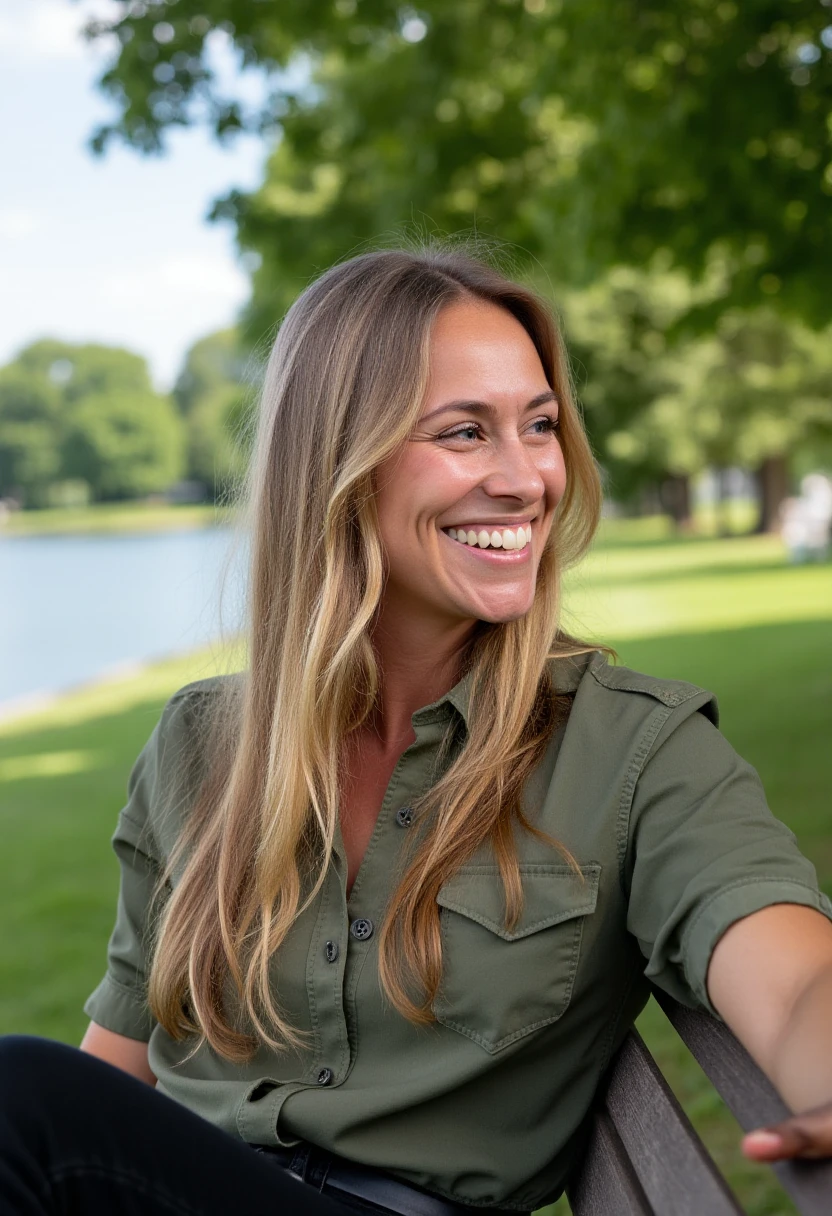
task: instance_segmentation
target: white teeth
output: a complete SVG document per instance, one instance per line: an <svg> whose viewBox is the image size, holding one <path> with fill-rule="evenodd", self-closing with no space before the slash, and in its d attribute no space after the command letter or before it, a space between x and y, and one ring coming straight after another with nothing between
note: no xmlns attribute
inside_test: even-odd
<svg viewBox="0 0 832 1216"><path fill-rule="evenodd" d="M531 525L520 526L515 530L509 528L490 531L483 529L479 531L450 528L446 530L448 535L459 542L471 546L483 548L502 548L507 550L522 549L531 541Z"/></svg>

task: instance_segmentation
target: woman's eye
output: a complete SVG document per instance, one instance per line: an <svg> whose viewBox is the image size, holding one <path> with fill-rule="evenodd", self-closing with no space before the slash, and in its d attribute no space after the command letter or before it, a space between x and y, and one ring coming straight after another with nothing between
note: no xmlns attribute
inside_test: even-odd
<svg viewBox="0 0 832 1216"><path fill-rule="evenodd" d="M479 425L472 423L442 434L438 438L443 439L462 438L469 442L468 435L474 440L480 433L481 429ZM559 424L558 418L548 415L537 419L534 423L530 424L532 428L542 426L544 430L536 432L540 434L553 433L557 431Z"/></svg>
<svg viewBox="0 0 832 1216"><path fill-rule="evenodd" d="M439 438L447 439L463 437L468 433L475 437L480 428L473 424L454 431L445 433Z"/></svg>
<svg viewBox="0 0 832 1216"><path fill-rule="evenodd" d="M559 418L552 416L546 416L539 419L532 425L536 426L542 424L545 428L543 433L552 433L558 430L559 424Z"/></svg>

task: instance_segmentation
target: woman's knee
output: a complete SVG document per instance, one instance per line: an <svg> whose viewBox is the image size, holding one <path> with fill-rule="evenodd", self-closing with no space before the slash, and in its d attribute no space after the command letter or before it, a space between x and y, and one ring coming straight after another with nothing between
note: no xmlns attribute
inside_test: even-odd
<svg viewBox="0 0 832 1216"><path fill-rule="evenodd" d="M27 1035L0 1035L0 1096L12 1093L18 1101L28 1092L42 1094L48 1082L57 1080L61 1076L66 1077L67 1070L82 1069L85 1056L79 1049L48 1039Z"/></svg>

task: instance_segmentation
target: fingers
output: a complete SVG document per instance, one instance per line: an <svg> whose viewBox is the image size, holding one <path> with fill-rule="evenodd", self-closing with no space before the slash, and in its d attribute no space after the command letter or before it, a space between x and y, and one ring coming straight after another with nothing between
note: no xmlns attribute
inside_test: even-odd
<svg viewBox="0 0 832 1216"><path fill-rule="evenodd" d="M832 1157L832 1104L826 1104L819 1108L791 1118L771 1127L757 1129L747 1134L742 1141L742 1153L751 1160L767 1162L796 1157L811 1158Z"/></svg>

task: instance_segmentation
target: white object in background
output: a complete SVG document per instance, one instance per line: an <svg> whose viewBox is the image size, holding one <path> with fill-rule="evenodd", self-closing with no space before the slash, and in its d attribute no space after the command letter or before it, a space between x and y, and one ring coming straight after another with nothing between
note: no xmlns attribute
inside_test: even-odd
<svg viewBox="0 0 832 1216"><path fill-rule="evenodd" d="M781 537L788 550L791 561L822 560L827 556L830 544L830 528L832 524L832 482L824 473L810 473L801 480L801 497L785 499L781 509Z"/></svg>

